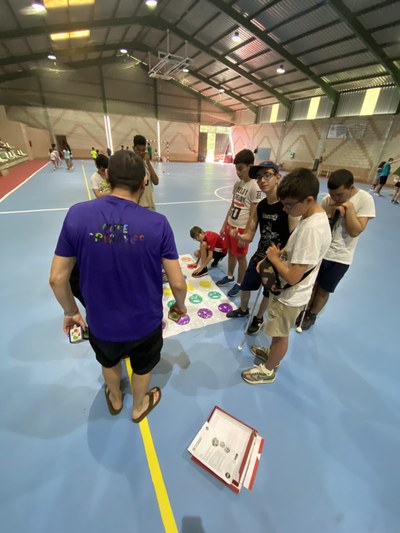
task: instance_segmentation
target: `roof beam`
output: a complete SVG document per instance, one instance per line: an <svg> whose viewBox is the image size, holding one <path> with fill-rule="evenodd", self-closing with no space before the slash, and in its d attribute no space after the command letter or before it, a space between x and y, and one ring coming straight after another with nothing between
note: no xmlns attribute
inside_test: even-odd
<svg viewBox="0 0 400 533"><path fill-rule="evenodd" d="M282 46L269 36L267 31L262 31L255 25L250 22L250 19L244 17L237 11L229 7L221 0L212 0L212 4L232 18L242 26L247 29L260 40L266 44L273 50L281 55L285 59L319 86L330 99L335 100L337 96L336 91L319 76L316 74Z"/></svg>
<svg viewBox="0 0 400 533"><path fill-rule="evenodd" d="M400 90L400 70L396 67L394 63L378 44L372 36L370 32L365 28L341 0L328 0L329 4L338 15L367 47L378 59L385 67L391 75L398 89Z"/></svg>
<svg viewBox="0 0 400 533"><path fill-rule="evenodd" d="M215 52L208 47L195 39L190 35L178 29L175 25L156 17L154 14L148 16L120 18L112 20L108 19L96 20L90 21L84 24L85 28L89 29L113 26L130 26L132 25L147 26L165 31L169 30L188 42L197 48L237 73L244 78L250 81L273 96L286 107L290 107L290 101L279 92L274 90L271 86L250 75L244 70L238 67L223 56ZM32 27L19 30L4 31L0 32L0 40L23 38L32 35L39 35L43 34L43 27ZM58 24L46 26L46 32L51 33L74 31L82 29L83 23L74 22L69 24ZM120 47L124 43L119 43Z"/></svg>

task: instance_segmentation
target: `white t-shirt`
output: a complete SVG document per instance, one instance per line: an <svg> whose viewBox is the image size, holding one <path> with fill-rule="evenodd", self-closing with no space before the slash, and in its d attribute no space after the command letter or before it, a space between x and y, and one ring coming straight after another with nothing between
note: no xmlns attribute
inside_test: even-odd
<svg viewBox="0 0 400 533"><path fill-rule="evenodd" d="M91 177L91 182L93 191L94 190L98 190L101 192L107 192L111 190L110 184L105 180L105 178L96 171Z"/></svg>
<svg viewBox="0 0 400 533"><path fill-rule="evenodd" d="M308 303L318 272L319 267L330 245L331 239L331 233L328 218L326 213L317 213L302 220L302 217L290 236L281 256L282 261L293 264L309 265L308 271L315 268L307 277L297 284L282 291L278 298L279 301L290 307L302 306ZM281 283L283 287L286 283L283 279Z"/></svg>
<svg viewBox="0 0 400 533"><path fill-rule="evenodd" d="M234 185L233 190L233 206L229 215L228 222L231 226L239 228L245 228L250 215L251 204L260 202L262 198L262 193L257 184L256 180L252 179L246 182L242 180L237 181Z"/></svg>
<svg viewBox="0 0 400 533"><path fill-rule="evenodd" d="M351 237L346 228L344 217L339 217L332 232L332 242L324 259L348 265L352 263L354 253L359 237ZM370 194L362 190L358 190L358 192L351 197L349 201L353 203L357 217L375 218L375 205L373 199ZM328 193L322 201L321 205L327 212L329 206L332 202Z"/></svg>

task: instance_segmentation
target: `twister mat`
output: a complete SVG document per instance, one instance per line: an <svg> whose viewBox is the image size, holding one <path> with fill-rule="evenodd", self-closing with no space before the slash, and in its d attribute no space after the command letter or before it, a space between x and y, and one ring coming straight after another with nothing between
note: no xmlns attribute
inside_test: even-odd
<svg viewBox="0 0 400 533"><path fill-rule="evenodd" d="M234 308L230 300L214 282L209 275L199 278L192 278L193 269L187 267L195 261L191 255L181 255L179 258L180 265L187 284L187 293L186 300L187 314L184 315L176 322L167 318L169 309L175 302L170 288L168 283L164 283L163 296L164 315L163 324L163 336L166 338L187 331L200 328L227 320L226 313Z"/></svg>

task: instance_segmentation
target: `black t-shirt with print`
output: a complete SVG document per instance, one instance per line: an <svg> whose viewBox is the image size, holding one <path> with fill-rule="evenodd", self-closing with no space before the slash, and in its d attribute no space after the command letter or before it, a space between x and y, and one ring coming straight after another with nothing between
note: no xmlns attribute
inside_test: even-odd
<svg viewBox="0 0 400 533"><path fill-rule="evenodd" d="M285 246L290 234L289 231L288 214L284 212L282 203L278 201L272 204L268 204L267 197L257 204L257 215L260 226L260 239L258 245L257 250L251 259L252 262L257 263L266 257L265 252L272 243L279 244L281 249Z"/></svg>

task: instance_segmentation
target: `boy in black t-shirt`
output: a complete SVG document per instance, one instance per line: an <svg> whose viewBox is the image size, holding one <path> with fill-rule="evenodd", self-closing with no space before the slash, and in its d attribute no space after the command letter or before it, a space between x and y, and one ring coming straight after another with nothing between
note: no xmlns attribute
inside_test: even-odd
<svg viewBox="0 0 400 533"><path fill-rule="evenodd" d="M227 313L227 318L247 317L249 313L248 305L251 291L257 290L261 284L261 280L256 268L258 263L264 259L266 250L272 243L279 244L283 248L296 224L297 220L285 213L282 204L277 197L277 188L280 178L279 167L271 161L266 161L250 168L249 177L257 180L258 187L267 195L258 205L254 216L250 218L244 233L238 238L247 244L253 240L258 224L260 224L260 238L256 252L251 258L240 287L241 302L238 308ZM264 289L261 303L259 308L247 330L248 335L256 335L260 330L263 323L263 316L268 307L268 291Z"/></svg>

